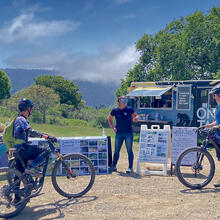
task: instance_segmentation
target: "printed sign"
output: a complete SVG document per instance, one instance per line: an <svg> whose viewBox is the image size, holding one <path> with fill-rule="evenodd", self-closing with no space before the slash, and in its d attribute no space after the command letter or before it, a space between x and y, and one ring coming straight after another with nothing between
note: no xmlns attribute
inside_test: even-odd
<svg viewBox="0 0 220 220"><path fill-rule="evenodd" d="M171 163L174 164L175 164L177 159L181 152L185 150L187 148L197 146L197 133L195 132L196 128L194 127L173 127L172 132L172 138L171 157ZM184 158L183 165L191 165L193 162L196 155L194 154L189 154L189 156Z"/></svg>
<svg viewBox="0 0 220 220"><path fill-rule="evenodd" d="M190 100L191 92L191 86L178 86L177 89L178 89L177 96L177 109L180 110L190 110L190 104L191 98Z"/></svg>
<svg viewBox="0 0 220 220"><path fill-rule="evenodd" d="M108 142L107 137L94 137L90 136L92 137L66 137L58 138L58 143L56 143L56 149L63 155L73 153L80 153L84 155L89 158L92 162L95 168L96 174L107 174L108 172ZM31 139L33 145L45 145L48 143L43 139ZM78 161L74 161L74 164L78 164L78 169L83 172L80 174L87 174L85 166L83 166L82 162ZM56 155L52 155L52 157L50 162L51 164L56 156ZM62 175L62 166L60 169ZM73 161L71 161L71 164L73 164Z"/></svg>
<svg viewBox="0 0 220 220"><path fill-rule="evenodd" d="M143 126L141 126L140 138L139 149L139 162L146 162L161 163L165 163L167 162L168 152L168 150L169 130L157 129L146 129L145 130Z"/></svg>

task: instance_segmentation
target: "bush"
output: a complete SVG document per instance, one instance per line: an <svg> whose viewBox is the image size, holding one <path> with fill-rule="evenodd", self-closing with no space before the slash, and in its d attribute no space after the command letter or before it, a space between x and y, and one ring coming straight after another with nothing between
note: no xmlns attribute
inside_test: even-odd
<svg viewBox="0 0 220 220"><path fill-rule="evenodd" d="M88 122L84 120L76 119L64 119L66 125L68 125L73 126L71 125L82 127L90 126Z"/></svg>
<svg viewBox="0 0 220 220"><path fill-rule="evenodd" d="M46 120L46 123L50 124L59 125L65 125L65 123L64 118L60 117L56 117L49 115Z"/></svg>
<svg viewBox="0 0 220 220"><path fill-rule="evenodd" d="M38 110L34 110L32 114L31 121L35 123L42 123L43 121L43 116Z"/></svg>

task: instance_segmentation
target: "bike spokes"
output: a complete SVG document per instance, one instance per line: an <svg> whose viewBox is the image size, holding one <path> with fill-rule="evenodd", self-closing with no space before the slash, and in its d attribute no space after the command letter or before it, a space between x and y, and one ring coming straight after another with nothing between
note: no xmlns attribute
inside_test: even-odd
<svg viewBox="0 0 220 220"><path fill-rule="evenodd" d="M63 157L63 161L59 161L55 166L53 171L52 178L53 184L56 190L62 195L66 197L77 197L81 196L87 192L91 187L93 184L95 176L95 173L94 168L90 160L86 157L82 155L78 154L70 154L72 155L67 155Z"/></svg>
<svg viewBox="0 0 220 220"><path fill-rule="evenodd" d="M21 176L17 175L17 171L10 169L4 168L6 169L0 169L0 217L6 218L14 216L24 208L27 202L26 203L25 199L27 195L27 186L24 181L23 181ZM9 182L8 179L8 175L15 176L14 180Z"/></svg>
<svg viewBox="0 0 220 220"><path fill-rule="evenodd" d="M182 153L178 159L176 166L177 175L179 179L182 183L188 187L193 188L199 188L203 187L209 183L213 177L215 168L214 167L214 163L212 158L210 154L206 151L204 152L200 150L202 149L196 148L191 148L193 149L189 149Z"/></svg>

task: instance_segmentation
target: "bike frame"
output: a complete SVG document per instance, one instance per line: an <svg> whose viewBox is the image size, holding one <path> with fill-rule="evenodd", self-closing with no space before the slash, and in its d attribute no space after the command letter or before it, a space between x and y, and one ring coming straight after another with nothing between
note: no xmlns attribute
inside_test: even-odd
<svg viewBox="0 0 220 220"><path fill-rule="evenodd" d="M44 181L46 174L46 173L48 166L50 155L53 151L56 154L57 158L57 160L61 160L62 161L62 165L67 169L69 175L72 175L72 171L71 170L68 166L63 159L62 155L57 151L52 142L53 141L48 140L49 147L51 151L49 155L46 158L46 159L44 163L39 166L42 166L43 164L43 171L42 176L39 181L40 187L43 186ZM24 168L26 168L26 166L22 158L20 157L19 152L18 150L18 152L14 152L14 158L13 158L10 160L14 159L18 159L21 163ZM25 174L25 173L26 172L22 173ZM9 151L10 153L10 150Z"/></svg>

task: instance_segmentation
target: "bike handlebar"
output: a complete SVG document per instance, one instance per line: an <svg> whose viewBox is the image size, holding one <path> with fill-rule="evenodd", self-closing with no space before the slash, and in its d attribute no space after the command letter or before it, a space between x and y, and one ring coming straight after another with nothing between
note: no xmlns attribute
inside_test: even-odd
<svg viewBox="0 0 220 220"><path fill-rule="evenodd" d="M53 142L51 143L56 143L58 141L56 137L54 136L48 136L47 140Z"/></svg>

